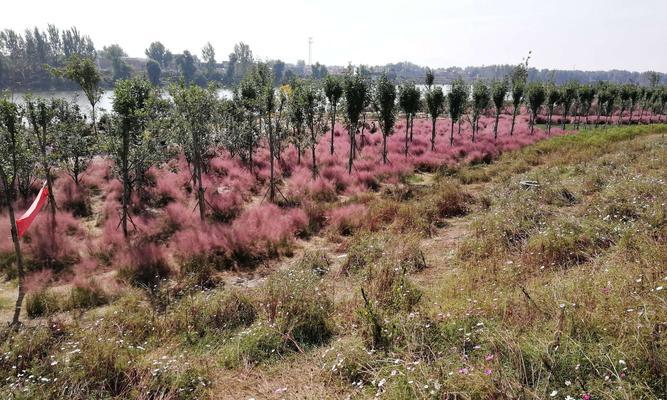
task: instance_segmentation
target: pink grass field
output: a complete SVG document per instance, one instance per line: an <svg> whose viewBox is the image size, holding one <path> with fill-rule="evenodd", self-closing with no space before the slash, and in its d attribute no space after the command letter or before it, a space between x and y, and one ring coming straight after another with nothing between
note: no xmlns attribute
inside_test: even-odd
<svg viewBox="0 0 667 400"><path fill-rule="evenodd" d="M357 204L342 203L338 200L378 189L380 183L395 183L417 170L431 170L460 163L488 162L506 151L517 149L548 137L538 127L531 136L527 115L518 115L513 136L509 136L512 115L501 115L497 142L493 138L493 116L481 117L477 141L472 144L470 125L463 123L460 137L455 124L454 146L449 146L450 120L437 120L435 151L431 151L431 120L426 118L416 119L407 158L405 154L405 121L399 119L388 142L388 164L382 164L382 137L379 132L358 137L357 157L350 175L347 171L349 141L347 132L341 124L335 127L335 154L329 155L330 134L323 136L316 149L318 176L312 179L310 150L303 152L299 166L295 148L291 145L283 152L276 168L280 182L279 200L288 199L289 207L269 204L266 194L269 171L269 151L263 146L255 153L253 171L221 149L209 160L203 180L206 191L208 221L201 223L192 190L189 168L182 156L149 171L151 178L147 199L142 203L135 195L132 207L132 243L154 243L171 263L176 264L193 256L204 254L225 261L225 266L243 267L246 261L276 256L299 236L313 233L313 219L340 232L364 218L365 207ZM57 240L51 243L47 239L47 213L43 211L24 242L32 273L41 274L32 279L41 285L47 280L66 280L88 276L127 265L127 245L119 228L119 213L122 185L111 173L111 161L98 158L92 162L77 188L68 176L63 174L57 179L55 193L59 208L57 223ZM0 253L10 253L12 249L7 215L0 214L0 223L5 234L0 236ZM38 273L51 258L59 260L59 269L53 274ZM89 209L88 216L80 216L81 203ZM555 125L550 136L565 134Z"/></svg>

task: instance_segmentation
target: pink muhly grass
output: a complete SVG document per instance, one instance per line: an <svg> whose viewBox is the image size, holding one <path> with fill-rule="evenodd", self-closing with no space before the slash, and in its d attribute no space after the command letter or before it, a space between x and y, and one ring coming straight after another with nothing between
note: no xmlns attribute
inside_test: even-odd
<svg viewBox="0 0 667 400"><path fill-rule="evenodd" d="M43 269L37 271L28 273L25 278L25 287L27 292L30 293L38 292L46 287L53 279L53 271L49 269Z"/></svg>
<svg viewBox="0 0 667 400"><path fill-rule="evenodd" d="M56 213L56 226L52 229L51 217L45 212L38 216L24 236L24 247L31 260L40 267L49 267L59 269L77 262L79 258L79 245L82 241L83 237L83 231L78 221L71 214L61 211Z"/></svg>
<svg viewBox="0 0 667 400"><path fill-rule="evenodd" d="M359 204L352 204L336 208L330 211L327 216L328 220L328 224L332 230L342 235L350 235L356 229L362 225L367 214L367 209L365 205Z"/></svg>

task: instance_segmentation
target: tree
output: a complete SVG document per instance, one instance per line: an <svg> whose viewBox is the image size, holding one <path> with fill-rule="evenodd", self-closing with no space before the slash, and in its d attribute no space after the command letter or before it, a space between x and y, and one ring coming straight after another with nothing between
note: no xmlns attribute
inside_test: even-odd
<svg viewBox="0 0 667 400"><path fill-rule="evenodd" d="M588 126L588 119L593 102L596 94L596 90L593 86L589 84L584 84L586 85L582 85L579 91L579 100L582 107L582 111L585 115L585 122Z"/></svg>
<svg viewBox="0 0 667 400"><path fill-rule="evenodd" d="M338 76L328 75L325 80L324 85L324 92L329 104L329 114L331 122L331 133L330 154L334 155L334 132L336 117L337 106L343 94L343 84L341 80Z"/></svg>
<svg viewBox="0 0 667 400"><path fill-rule="evenodd" d="M408 141L412 141L412 127L415 114L419 111L421 96L419 89L412 82L408 82L401 85L399 93L399 104L405 115L406 120L405 143L405 155L407 158L408 152Z"/></svg>
<svg viewBox="0 0 667 400"><path fill-rule="evenodd" d="M636 105L640 97L641 92L640 91L639 87L636 86L638 85L631 85L630 98L630 104L629 111L630 109L629 123L632 124L632 119L634 108Z"/></svg>
<svg viewBox="0 0 667 400"><path fill-rule="evenodd" d="M383 154L382 152L383 163L387 164L387 137L392 134L396 118L396 87L394 83L390 81L383 72L377 83L373 104L378 116L378 121L383 137ZM408 133L406 124L406 158L407 156L407 151Z"/></svg>
<svg viewBox="0 0 667 400"><path fill-rule="evenodd" d="M189 51L185 50L183 54L176 56L176 62L182 77L186 85L191 83L194 79L196 74L196 70L195 59Z"/></svg>
<svg viewBox="0 0 667 400"><path fill-rule="evenodd" d="M491 92L492 99L495 106L496 112L495 122L494 127L494 142L497 138L498 134L498 129L499 117L503 108L505 100L508 90L508 81L505 79L498 81L498 80L493 82Z"/></svg>
<svg viewBox="0 0 667 400"><path fill-rule="evenodd" d="M243 42L238 42L234 47L234 57L230 56L230 64L233 58L235 62L234 73L234 82L239 82L248 72L254 61L252 52L249 46Z"/></svg>
<svg viewBox="0 0 667 400"><path fill-rule="evenodd" d="M98 140L96 134L92 133L86 124L77 104L68 102L64 100L60 99L54 102L54 112L55 122L54 126L56 146L58 150L57 155L61 165L78 187L80 180L80 176L86 169L93 157L96 153Z"/></svg>
<svg viewBox="0 0 667 400"><path fill-rule="evenodd" d="M606 101L607 103L608 89L608 84L603 81L598 81L595 86L596 98L596 115L597 115L595 124L595 128L597 128L600 122L600 118L603 112Z"/></svg>
<svg viewBox="0 0 667 400"><path fill-rule="evenodd" d="M113 109L116 115L117 121L114 132L119 140L117 148L118 167L120 171L121 179L123 186L121 217L121 224L124 237L129 238L128 227L130 197L133 183L140 178L136 171L137 163L132 160L133 152L137 151L145 137L144 132L152 115L152 109L155 98L152 85L145 79L129 79L117 81L114 92Z"/></svg>
<svg viewBox="0 0 667 400"><path fill-rule="evenodd" d="M426 106L428 112L431 117L432 122L431 143L431 150L434 151L435 149L436 125L436 121L439 116L444 112L445 106L445 96L443 92L441 87L438 86L427 91L425 96L425 100Z"/></svg>
<svg viewBox="0 0 667 400"><path fill-rule="evenodd" d="M488 85L483 81L479 80L473 85L472 104L473 118L472 116L473 125L472 142L475 142L475 137L478 132L479 119L481 115L488 107L491 100L491 94Z"/></svg>
<svg viewBox="0 0 667 400"><path fill-rule="evenodd" d="M320 137L326 129L325 105L324 100L319 87L313 82L308 82L304 85L303 98L303 102L305 114L305 122L310 132L309 145L311 149L312 170L313 180L317 176L316 147Z"/></svg>
<svg viewBox="0 0 667 400"><path fill-rule="evenodd" d="M202 177L203 163L203 156L210 145L212 139L211 128L217 103L217 95L212 88L205 89L194 85L187 86L181 85L170 87L170 94L173 100L174 108L174 125L179 134L180 141L186 154L193 164L192 179L197 189L197 197L201 220L205 221L206 207Z"/></svg>
<svg viewBox="0 0 667 400"><path fill-rule="evenodd" d="M251 74L249 74L244 77L239 86L235 97L236 107L238 111L238 119L236 123L237 127L234 132L236 133L235 140L241 158L247 163L251 174L254 170L253 156L260 139L261 133L260 128L261 118L259 114L261 102L260 93L260 88L258 87L256 77Z"/></svg>
<svg viewBox="0 0 667 400"><path fill-rule="evenodd" d="M530 132L532 136L534 130L534 126L536 122L537 116L539 112L541 107L545 101L546 97L546 92L543 84L539 82L534 82L529 84L527 88L527 92L528 104L531 112L530 125L531 130Z"/></svg>
<svg viewBox="0 0 667 400"><path fill-rule="evenodd" d="M129 78L131 70L129 66L123 59L123 57L127 57L127 55L123 49L117 44L113 44L109 46L104 46L100 56L110 61L112 65L112 77L113 81Z"/></svg>
<svg viewBox="0 0 667 400"><path fill-rule="evenodd" d="M32 132L33 140L37 145L39 153L39 163L46 181L48 190L49 212L51 219L51 233L54 235L56 207L55 198L53 192L53 186L54 178L52 173L52 169L56 161L54 153L54 149L56 142L53 130L55 111L54 103L50 103L45 99L40 97L34 98L29 95L26 99L26 114Z"/></svg>
<svg viewBox="0 0 667 400"><path fill-rule="evenodd" d="M18 281L18 293L11 325L18 329L23 299L25 295L25 282L24 263L13 205L15 197L15 190L21 154L27 151L21 131L20 114L16 105L4 99L0 99L0 180L4 195L4 199L9 215L11 235L15 251Z"/></svg>
<svg viewBox="0 0 667 400"><path fill-rule="evenodd" d="M606 91L606 108L605 112L606 118L606 125L610 124L613 117L613 113L616 101L619 96L619 87L614 84L608 84Z"/></svg>
<svg viewBox="0 0 667 400"><path fill-rule="evenodd" d="M305 128L306 113L305 110L305 92L303 80L298 79L291 83L292 88L289 100L289 118L292 129L292 134L290 135L290 139L297 151L297 162L300 166L301 160L301 156L303 147L306 143L307 139L307 132Z"/></svg>
<svg viewBox="0 0 667 400"><path fill-rule="evenodd" d="M425 79L425 83L427 87L427 90L430 91L432 86L434 83L434 76L433 72L430 68L426 68Z"/></svg>
<svg viewBox="0 0 667 400"><path fill-rule="evenodd" d="M368 83L362 78L361 74L356 74L352 75L347 75L344 84L344 90L346 102L346 112L348 120L348 133L350 137L350 146L348 166L348 173L351 174L352 170L356 140L356 131L359 121L359 117L363 110L367 100L368 94Z"/></svg>
<svg viewBox="0 0 667 400"><path fill-rule="evenodd" d="M97 134L97 122L95 108L101 97L102 91L100 87L101 77L100 73L93 59L89 58L84 58L74 55L69 59L64 68L54 71L59 74L77 83L85 95L91 106L92 127Z"/></svg>
<svg viewBox="0 0 667 400"><path fill-rule="evenodd" d="M657 87L660 82L661 78L661 76L658 72L652 71L648 71L644 74L646 74L647 80L649 84L649 87L653 88Z"/></svg>
<svg viewBox="0 0 667 400"><path fill-rule="evenodd" d="M547 121L547 134L550 134L552 125L552 121L553 113L555 106L561 102L561 90L551 81L545 85L547 111L548 112Z"/></svg>
<svg viewBox="0 0 667 400"><path fill-rule="evenodd" d="M511 92L513 109L512 114L512 122L510 132L510 136L512 136L515 125L515 120L523 101L528 74L527 67L529 56L524 63L517 65L513 70L511 76Z"/></svg>
<svg viewBox="0 0 667 400"><path fill-rule="evenodd" d="M447 95L449 107L449 112L451 120L450 142L450 146L453 146L454 136L454 123L459 121L465 109L468 96L468 90L464 81L460 77L452 83L451 91Z"/></svg>
<svg viewBox="0 0 667 400"><path fill-rule="evenodd" d="M312 78L318 80L325 78L328 74L328 71L325 65L323 65L318 62L317 62L313 65L311 65Z"/></svg>
<svg viewBox="0 0 667 400"><path fill-rule="evenodd" d="M571 108L573 103L578 97L579 83L571 79L567 84L565 84L562 90L561 102L563 109L562 129L565 130L567 118L569 112Z"/></svg>
<svg viewBox="0 0 667 400"><path fill-rule="evenodd" d="M202 60L204 61L205 75L208 80L217 80L216 67L217 63L215 57L215 51L213 47L209 41L202 50Z"/></svg>
<svg viewBox="0 0 667 400"><path fill-rule="evenodd" d="M161 77L161 70L160 65L156 60L149 59L146 64L146 68L148 80L155 86L159 86Z"/></svg>
<svg viewBox="0 0 667 400"><path fill-rule="evenodd" d="M657 100L659 112L663 114L665 113L665 108L667 104L667 87L663 86L660 91L659 96L657 96ZM667 122L667 117L666 120Z"/></svg>
<svg viewBox="0 0 667 400"><path fill-rule="evenodd" d="M151 43L145 51L146 56L151 59L159 63L162 68L167 68L173 56L170 51L166 49L164 45L161 42L157 41Z"/></svg>
<svg viewBox="0 0 667 400"><path fill-rule="evenodd" d="M284 62L280 60L276 60L273 64L273 85L276 86L280 85L283 81L283 77L285 70L285 64Z"/></svg>

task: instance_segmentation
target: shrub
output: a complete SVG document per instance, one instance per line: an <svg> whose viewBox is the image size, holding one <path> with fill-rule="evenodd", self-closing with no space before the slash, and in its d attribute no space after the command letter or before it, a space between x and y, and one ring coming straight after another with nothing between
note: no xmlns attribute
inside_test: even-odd
<svg viewBox="0 0 667 400"><path fill-rule="evenodd" d="M458 185L447 182L439 183L434 189L434 195L427 201L431 203L434 208L435 215L440 218L448 218L466 215L469 211L469 207L468 205L472 199L470 195L463 191L461 189Z"/></svg>
<svg viewBox="0 0 667 400"><path fill-rule="evenodd" d="M110 299L101 286L95 280L91 279L86 282L76 282L70 291L67 307L70 309L87 309L97 307L108 303Z"/></svg>
<svg viewBox="0 0 667 400"><path fill-rule="evenodd" d="M129 248L129 259L125 260L125 265L118 270L118 277L122 280L132 285L149 289L151 291L155 290L160 281L167 277L170 273L170 269L160 248L154 244L140 244Z"/></svg>
<svg viewBox="0 0 667 400"><path fill-rule="evenodd" d="M115 302L109 310L105 313L105 317L100 324L100 330L123 338L125 342L136 344L144 344L150 338L159 334L161 326L157 323L156 314L150 304L140 292L134 292L125 295Z"/></svg>
<svg viewBox="0 0 667 400"><path fill-rule="evenodd" d="M606 227L578 222L559 221L546 229L533 236L529 239L524 253L527 261L536 266L546 267L546 266L559 268L568 267L584 262L596 256L599 251L610 246L613 242L610 233L606 231Z"/></svg>
<svg viewBox="0 0 667 400"><path fill-rule="evenodd" d="M236 291L228 292L205 292L183 298L177 304L169 313L166 323L168 328L174 332L184 332L190 341L195 337L203 337L208 333L233 330L242 327L250 326L255 321L257 313L255 307L249 298Z"/></svg>
<svg viewBox="0 0 667 400"><path fill-rule="evenodd" d="M334 345L325 352L322 370L328 375L340 379L349 384L368 383L373 379L373 373L372 368L375 364L371 352L365 349L364 344L358 336L340 338Z"/></svg>
<svg viewBox="0 0 667 400"><path fill-rule="evenodd" d="M221 351L221 361L224 366L228 368L235 368L241 366L248 366L253 365L270 358L279 356L286 350L283 338L277 330L269 326L265 323L256 323L248 329L241 332L228 344L223 347Z"/></svg>
<svg viewBox="0 0 667 400"><path fill-rule="evenodd" d="M351 235L357 229L362 226L367 213L366 206L359 204L351 204L331 210L328 215L329 225L333 231L340 235L347 236Z"/></svg>
<svg viewBox="0 0 667 400"><path fill-rule="evenodd" d="M301 259L297 264L295 268L314 273L319 276L324 275L330 271L331 263L327 254L323 251L317 250L319 251L306 251Z"/></svg>
<svg viewBox="0 0 667 400"><path fill-rule="evenodd" d="M56 322L46 324L41 324L34 326L26 326L17 331L6 327L4 332L0 332L0 335L3 339L0 345L0 377L3 382L7 382L9 377L30 370L31 366L48 357L52 350L65 333L61 324Z"/></svg>
<svg viewBox="0 0 667 400"><path fill-rule="evenodd" d="M58 312L63 308L62 297L51 290L46 289L42 289L38 291L28 293L25 300L26 313L29 318L34 318L51 315Z"/></svg>
<svg viewBox="0 0 667 400"><path fill-rule="evenodd" d="M219 279L215 276L216 268L216 264L210 255L200 253L187 258L181 263L180 274L181 284L184 288L205 289L209 289L218 285Z"/></svg>
<svg viewBox="0 0 667 400"><path fill-rule="evenodd" d="M421 298L422 294L412 282L407 278L405 270L395 265L391 260L384 260L383 263L369 270L364 280L363 285L368 296L368 300L372 302L374 306L378 306L382 309L392 313L412 311Z"/></svg>
<svg viewBox="0 0 667 400"><path fill-rule="evenodd" d="M311 271L300 269L292 269L277 272L268 279L263 290L264 294L262 304L268 320L287 341L287 346L298 349L303 345L311 345L320 344L328 340L332 333L332 325L330 319L333 308L333 303L318 275Z"/></svg>
<svg viewBox="0 0 667 400"><path fill-rule="evenodd" d="M347 256L342 268L342 272L349 274L358 272L363 270L369 265L380 259L383 255L386 242L386 236L379 234L373 234L365 232L354 236L348 245L347 250Z"/></svg>

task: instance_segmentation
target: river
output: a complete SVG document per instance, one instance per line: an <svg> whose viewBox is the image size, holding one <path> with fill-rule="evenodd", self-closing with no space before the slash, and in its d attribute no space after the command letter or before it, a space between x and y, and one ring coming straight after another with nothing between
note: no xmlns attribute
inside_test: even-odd
<svg viewBox="0 0 667 400"><path fill-rule="evenodd" d="M91 107L85 95L82 91L34 91L36 92L29 92L34 96L39 96L47 99L60 98L75 102L83 110L87 112L91 112ZM111 111L113 104L113 90L104 90L99 102L96 107L96 111L101 114L105 111ZM24 101L25 96L28 92L15 92L9 94L9 99L17 103L22 104ZM232 91L228 89L218 89L217 91L219 98L232 98Z"/></svg>

